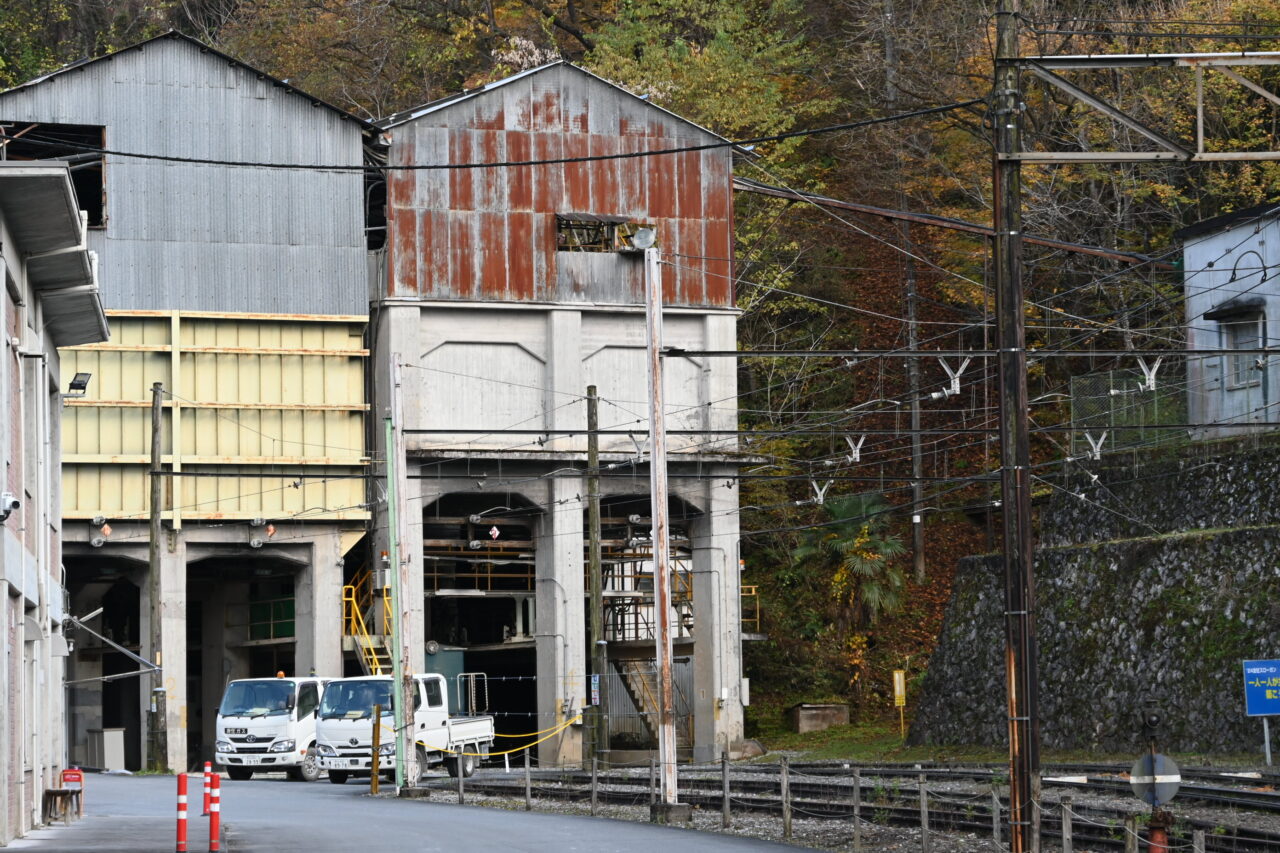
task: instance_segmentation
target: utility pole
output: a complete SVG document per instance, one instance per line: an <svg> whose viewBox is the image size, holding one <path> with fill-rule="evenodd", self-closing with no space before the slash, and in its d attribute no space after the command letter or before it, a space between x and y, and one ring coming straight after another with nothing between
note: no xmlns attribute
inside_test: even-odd
<svg viewBox="0 0 1280 853"><path fill-rule="evenodd" d="M918 358L909 358L907 364L909 390L912 454L912 547L915 582L922 585L926 578L922 506L924 501L922 452L920 383ZM909 223L903 219L898 226L906 250L905 261L908 349L913 353L918 350L917 306L917 278ZM895 17L893 0L885 0L884 27L884 40L887 110L891 113L897 112L898 94L897 78L898 58L894 35ZM899 209L906 209L905 194L901 186L903 172L900 146L898 150Z"/></svg>
<svg viewBox="0 0 1280 853"><path fill-rule="evenodd" d="M410 664L410 651L403 641L408 610L403 593L408 585L408 567L411 561L402 559L400 552L401 526L405 513L405 492L402 481L404 465L400 354L395 352L392 356L388 408L385 424L388 555L392 604L392 636L393 715L396 749L395 773L397 789L415 786L419 774L415 740L413 756L408 754L405 719L414 707L415 689ZM380 719L374 725L381 725Z"/></svg>
<svg viewBox="0 0 1280 853"><path fill-rule="evenodd" d="M150 527L148 592L151 633L151 658L158 667L162 666L161 554L163 496L162 457L162 423L164 386L160 381L152 384L150 487ZM149 706L149 769L161 773L167 773L167 706L162 670L158 668L154 671Z"/></svg>
<svg viewBox="0 0 1280 853"><path fill-rule="evenodd" d="M1014 853L1039 853L1038 820L1035 811L1040 794L1038 680L1034 611L1035 603L1031 540L1029 433L1022 255L1021 166L1015 156L1021 151L1022 104L1018 35L1018 0L1000 0L996 14L997 35L992 115L996 145L993 181L996 321L1000 392L999 413L1003 539L1006 585L1006 650L1010 779L1010 850Z"/></svg>
<svg viewBox="0 0 1280 853"><path fill-rule="evenodd" d="M607 715L607 645L604 637L603 578L601 551L601 512L600 505L598 396L596 385L587 387L588 467L587 489L588 499L589 574L591 607L590 632L592 672L597 684L596 697L598 701L594 713L594 753L598 757L609 748L609 727Z"/></svg>
<svg viewBox="0 0 1280 853"><path fill-rule="evenodd" d="M669 818L678 802L672 666L672 641L670 633L670 566L669 529L667 512L668 494L661 352L662 338L662 285L658 249L646 247L644 257L644 275L647 309L647 347L650 398L649 404L651 447L650 467L652 528L651 535L654 581L655 659L658 671L659 703L658 747L660 767L660 800L654 812L665 820Z"/></svg>

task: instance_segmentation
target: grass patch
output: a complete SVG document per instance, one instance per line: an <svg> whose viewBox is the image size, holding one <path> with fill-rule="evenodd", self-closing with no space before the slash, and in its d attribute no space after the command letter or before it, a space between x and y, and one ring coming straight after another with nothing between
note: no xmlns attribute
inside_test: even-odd
<svg viewBox="0 0 1280 853"><path fill-rule="evenodd" d="M780 706L759 704L748 708L748 736L758 739L771 752L758 760L762 762L777 762L777 751L798 753L798 760L844 760L856 765L893 762L930 762L964 764L1003 764L1008 762L1007 748L970 745L939 745L907 746L902 742L897 715L859 720L849 725L836 726L823 731L800 734L787 729L784 709ZM1042 765L1104 763L1130 765L1144 749L1136 746L1132 752L1106 753L1084 750L1053 750L1041 752ZM1170 753L1177 763L1185 767L1243 767L1259 763L1259 756L1246 754L1210 755L1199 753Z"/></svg>

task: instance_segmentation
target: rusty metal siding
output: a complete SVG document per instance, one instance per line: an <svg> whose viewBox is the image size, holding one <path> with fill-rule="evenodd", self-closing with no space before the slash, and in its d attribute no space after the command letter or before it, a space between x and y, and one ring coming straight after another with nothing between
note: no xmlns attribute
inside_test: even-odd
<svg viewBox="0 0 1280 853"><path fill-rule="evenodd" d="M239 311L351 314L367 310L362 183L361 174L199 165L108 156L106 168L106 227L89 231L89 247L98 252L104 304L110 308ZM313 164L360 164L362 156L361 126L329 110L181 40L163 39L35 84L0 94L0 120L104 125L108 149L213 160Z"/></svg>
<svg viewBox="0 0 1280 853"><path fill-rule="evenodd" d="M160 380L173 395L165 404L162 428L163 461L179 470L219 475L174 477L166 517L181 519L265 518L284 521L305 512L307 520L366 519L364 479L365 362L364 317L111 311L112 343L62 349L61 367L64 384L76 371L92 372L94 380L85 399L67 400L63 431L64 518L142 519L147 515L151 383ZM284 469L279 477L257 476Z"/></svg>
<svg viewBox="0 0 1280 853"><path fill-rule="evenodd" d="M555 215L573 212L619 216L657 226L661 245L673 262L664 268L664 297L671 306L730 307L732 303L731 279L732 153L725 148L658 156L506 168L404 171L390 173L388 200L390 253L386 296L398 298L633 304L643 302L641 263L619 254L556 252ZM594 156L683 147L715 141L717 137L569 65L556 65L519 77L471 97L430 110L390 130L392 165L510 161Z"/></svg>

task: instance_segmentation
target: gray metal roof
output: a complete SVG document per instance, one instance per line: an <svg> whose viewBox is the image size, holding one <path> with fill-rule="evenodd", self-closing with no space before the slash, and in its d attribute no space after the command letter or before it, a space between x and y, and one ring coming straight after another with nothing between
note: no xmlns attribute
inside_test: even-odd
<svg viewBox="0 0 1280 853"><path fill-rule="evenodd" d="M123 54L143 49L148 45L163 39L169 39L190 45L202 53L244 70L281 88L287 93L299 96L315 106L321 106L333 111L343 118L354 121L367 130L375 130L374 123L300 90L285 80L281 80L176 30L170 30L165 33L98 57L78 60L67 64L55 70L0 92L0 97L41 84L72 71L82 71L95 64L112 60Z"/></svg>

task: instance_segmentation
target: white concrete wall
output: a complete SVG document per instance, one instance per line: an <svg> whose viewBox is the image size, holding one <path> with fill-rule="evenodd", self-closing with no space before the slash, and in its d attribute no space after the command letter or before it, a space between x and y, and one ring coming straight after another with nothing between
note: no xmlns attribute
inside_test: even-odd
<svg viewBox="0 0 1280 853"><path fill-rule="evenodd" d="M432 476L410 481L411 519L443 495L492 491L536 505L536 628L539 730L562 723L583 707L587 666L583 558L586 482L573 471L585 466L585 390L592 383L599 389L601 429L631 432L600 437L607 462L636 457L649 434L644 312L630 306L488 303L420 303L393 301L379 305L374 346L375 410L380 418L387 407L388 364L393 352L402 358L402 394L406 429L439 430L405 436L411 466L426 465ZM737 448L734 436L671 436L669 462L672 473L715 475L713 479L672 479L672 492L703 513L692 525L695 616L695 757L706 761L742 738L741 669L737 507L736 464L724 454ZM705 359L667 358L665 385L668 430L733 430L736 426L736 360L729 358ZM736 312L681 309L666 312L664 344L688 349L733 350L736 345ZM582 729L574 727L540 745L540 760L549 763L576 763L581 759ZM648 495L648 468L640 463L625 484L605 479L603 495ZM404 547L413 576L421 580L421 533ZM412 598L416 636L422 637L422 588ZM375 530L384 529L385 506L379 506Z"/></svg>
<svg viewBox="0 0 1280 853"><path fill-rule="evenodd" d="M4 341L0 348L0 440L4 460L0 489L14 494L23 504L0 525L0 660L5 662L0 668L0 780L0 846L22 835L39 821L43 789L57 786L65 755L63 689L65 654L61 584L58 423L62 412L55 384L58 371L58 353L45 330L39 298L26 279L22 248L0 218L0 328Z"/></svg>

